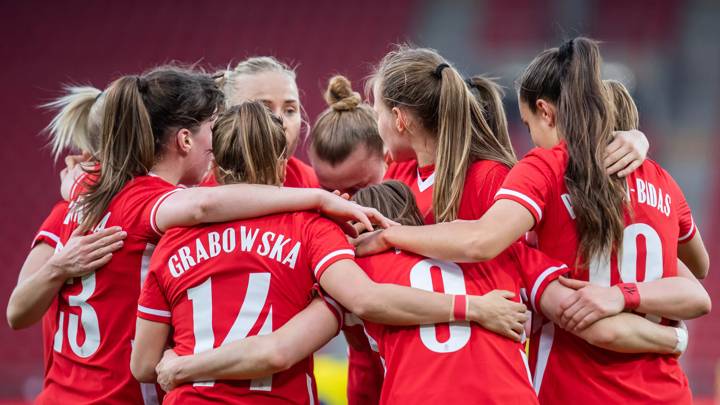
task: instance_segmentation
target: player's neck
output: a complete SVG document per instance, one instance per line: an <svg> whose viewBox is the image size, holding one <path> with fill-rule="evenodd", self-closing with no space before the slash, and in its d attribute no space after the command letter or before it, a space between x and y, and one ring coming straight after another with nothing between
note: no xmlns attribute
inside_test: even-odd
<svg viewBox="0 0 720 405"><path fill-rule="evenodd" d="M152 174L156 175L160 177L164 180L170 183L175 185L179 184L181 175L177 169L179 162L174 161L171 159L159 159L151 169Z"/></svg>
<svg viewBox="0 0 720 405"><path fill-rule="evenodd" d="M435 163L437 145L433 138L426 133L418 133L412 135L411 142L412 148L415 152L417 162L419 167L427 166Z"/></svg>

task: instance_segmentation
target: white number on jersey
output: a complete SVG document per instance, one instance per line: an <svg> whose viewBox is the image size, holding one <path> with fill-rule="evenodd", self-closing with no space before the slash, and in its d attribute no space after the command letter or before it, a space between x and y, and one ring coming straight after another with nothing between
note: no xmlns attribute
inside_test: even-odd
<svg viewBox="0 0 720 405"><path fill-rule="evenodd" d="M411 269L410 276L410 285L415 288L433 292L431 273L431 267L439 267L444 287L444 293L451 294L462 295L466 294L465 282L462 269L455 263L431 259L426 259L419 262ZM457 351L463 348L468 342L470 338L471 329L468 322L454 322L449 324L449 339L445 342L439 342L437 338L435 325L423 325L419 326L419 331L421 340L426 347L433 352L442 353L449 353Z"/></svg>
<svg viewBox="0 0 720 405"><path fill-rule="evenodd" d="M238 315L226 337L220 346L246 338L253 326L257 322L266 303L269 290L271 277L270 273L250 273L246 295ZM212 282L209 278L201 284L187 290L188 298L192 301L193 319L193 330L195 341L194 353L200 353L214 348L215 340L212 324ZM251 380L250 390L271 391L272 376ZM272 308L270 308L258 335L265 335L272 333ZM214 381L195 382L194 386L214 386Z"/></svg>

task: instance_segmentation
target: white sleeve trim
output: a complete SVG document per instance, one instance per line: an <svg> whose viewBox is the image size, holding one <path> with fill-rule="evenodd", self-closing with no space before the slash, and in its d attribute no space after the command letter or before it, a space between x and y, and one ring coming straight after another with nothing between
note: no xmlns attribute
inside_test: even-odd
<svg viewBox="0 0 720 405"><path fill-rule="evenodd" d="M519 198L529 204L536 212L538 217L539 222L542 218L542 211L539 206L536 202L526 195L516 191L502 188L496 193L495 197L502 195L508 195L513 196Z"/></svg>
<svg viewBox="0 0 720 405"><path fill-rule="evenodd" d="M681 236L678 240L680 242L682 242L686 240L691 236L695 229L694 218L691 217L691 226L689 230L685 235Z"/></svg>
<svg viewBox="0 0 720 405"><path fill-rule="evenodd" d="M156 216L157 210L161 203L168 197L172 194L182 189L180 188L176 188L170 191L169 191L161 196L154 204L150 214L150 224L153 230L160 236L164 235L159 229L156 223Z"/></svg>
<svg viewBox="0 0 720 405"><path fill-rule="evenodd" d="M46 236L57 244L61 243L60 242L60 238L56 235L50 232L44 231L39 231L33 240L31 246L34 246L37 242L38 238L42 236Z"/></svg>
<svg viewBox="0 0 720 405"><path fill-rule="evenodd" d="M170 318L171 316L171 312L163 310L159 310L146 307L142 306L143 305L138 305L138 311L146 314L164 317Z"/></svg>
<svg viewBox="0 0 720 405"><path fill-rule="evenodd" d="M567 265L563 264L564 265L549 268L544 271L538 278L532 288L530 298L530 302L532 306L536 312L540 312L539 308L535 308L536 295L540 287L547 277L556 272L567 268Z"/></svg>
<svg viewBox="0 0 720 405"><path fill-rule="evenodd" d="M319 270L330 260L337 256L342 255L346 255L355 256L355 252L351 249L342 249L330 253L326 255L323 259L321 259L315 267L314 272L315 276L317 277Z"/></svg>

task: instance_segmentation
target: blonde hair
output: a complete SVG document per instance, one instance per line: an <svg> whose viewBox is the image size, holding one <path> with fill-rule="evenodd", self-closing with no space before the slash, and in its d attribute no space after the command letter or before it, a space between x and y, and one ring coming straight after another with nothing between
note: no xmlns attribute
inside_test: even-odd
<svg viewBox="0 0 720 405"><path fill-rule="evenodd" d="M639 128L639 114L635 103L627 88L621 82L614 80L602 80L607 89L610 97L614 105L615 115L615 131L627 131Z"/></svg>
<svg viewBox="0 0 720 405"><path fill-rule="evenodd" d="M262 103L255 101L249 101L230 108L219 117L214 126L212 146L216 165L215 169L218 182L222 184L239 183L282 185L282 174L279 169L280 161L286 158L287 152L287 143L281 121L271 114Z"/></svg>
<svg viewBox="0 0 720 405"><path fill-rule="evenodd" d="M371 107L367 103L362 103L360 94L354 91L349 80L345 76L337 75L330 79L324 97L329 107L319 115L310 132L310 148L318 158L329 163L334 166L346 159L358 145L364 145L369 152L381 157L383 156L383 142L379 134L376 117Z"/></svg>
<svg viewBox="0 0 720 405"><path fill-rule="evenodd" d="M295 83L296 79L295 69L281 62L275 58L270 56L260 56L258 57L251 57L241 62L232 69L229 65L227 69L217 72L214 76L219 86L225 95L225 99L226 107L230 108L237 88L237 78L242 75L251 75L268 72L279 72L288 75Z"/></svg>
<svg viewBox="0 0 720 405"><path fill-rule="evenodd" d="M483 110L483 115L488 125L497 138L503 142L510 140L507 119L503 103L503 98L505 94L501 86L492 79L481 75L477 75L465 80ZM503 145L507 148L512 149L512 144Z"/></svg>
<svg viewBox="0 0 720 405"><path fill-rule="evenodd" d="M88 152L96 158L99 154L101 111L104 97L101 97L102 91L90 86L64 86L65 95L43 105L40 107L57 112L45 130L49 136L53 157L56 161L62 152L69 148Z"/></svg>
<svg viewBox="0 0 720 405"><path fill-rule="evenodd" d="M483 110L459 73L433 49L400 46L383 58L369 83L377 83L384 103L391 108L398 106L412 111L420 120L423 127L437 136L436 173L433 195L433 207L435 219L439 222L451 221L457 218L467 170L472 161L481 159L497 161L509 167L515 163L516 158L507 134L495 134L484 119Z"/></svg>

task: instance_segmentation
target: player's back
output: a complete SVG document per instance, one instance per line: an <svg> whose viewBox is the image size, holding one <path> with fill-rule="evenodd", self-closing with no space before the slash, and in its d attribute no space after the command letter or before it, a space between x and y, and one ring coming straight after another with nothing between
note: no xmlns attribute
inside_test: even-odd
<svg viewBox="0 0 720 405"><path fill-rule="evenodd" d="M535 329L531 341L531 367L541 403L561 403L580 398L587 404L605 404L621 398L660 404L690 403L690 393L687 380L675 356L648 354L620 354L595 347L549 322ZM627 177L627 193L629 208L625 213L625 226L622 247L604 260L597 258L590 261L589 268L575 268L571 277L607 287L620 283L646 282L677 275L677 241L688 240L695 233L691 214L682 192L670 175L655 162L647 159L639 168ZM575 224L575 215L564 177L568 157L566 145L562 143L549 151L537 147L512 169L497 197L511 199L526 207L535 218L539 249L551 256L569 263L574 263L577 255L579 238ZM582 370L587 384L577 386L566 383L579 377L575 370ZM660 321L658 317L648 316L653 321Z"/></svg>
<svg viewBox="0 0 720 405"><path fill-rule="evenodd" d="M376 340L386 368L381 400L383 404L481 403L486 404L527 404L538 403L531 384L522 345L469 322L406 327L388 326L366 322L366 328L370 336ZM443 291L450 294L483 294L495 289L503 289L519 293L523 282L511 253L503 254L489 264L485 263L460 265L396 251L358 259L358 263L375 282L393 283L431 291Z"/></svg>
<svg viewBox="0 0 720 405"><path fill-rule="evenodd" d="M156 176L139 176L130 181L113 198L94 231L113 226L121 226L128 234L121 249L114 253L110 263L83 277L70 280L59 292L57 318L53 344L53 363L46 377L45 388L38 399L38 403L117 404L157 402L154 385L141 386L131 375L129 364L135 328L134 314L143 279L153 250L161 236L153 219L157 205L178 188ZM60 237L60 247L67 242L81 219L75 208L71 208L66 216ZM77 207L77 199L71 202L71 207Z"/></svg>
<svg viewBox="0 0 720 405"><path fill-rule="evenodd" d="M181 355L202 352L248 336L268 334L280 327L309 304L317 278L327 267L337 260L352 258L353 253L338 226L314 213L298 212L189 228L178 228L169 231L159 245L152 259L150 272L140 300L138 316L146 319L171 323L176 352ZM183 385L165 396L166 403L208 402L273 404L278 403L318 403L312 372L312 358L308 357L287 370L266 378L251 380L206 382ZM310 333L313 325L307 325Z"/></svg>

